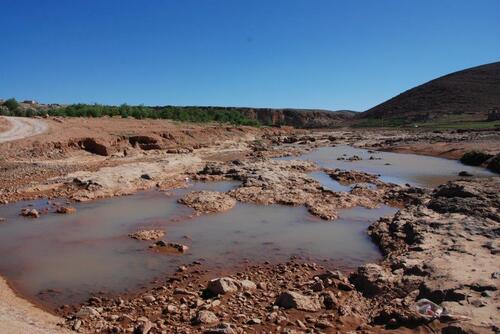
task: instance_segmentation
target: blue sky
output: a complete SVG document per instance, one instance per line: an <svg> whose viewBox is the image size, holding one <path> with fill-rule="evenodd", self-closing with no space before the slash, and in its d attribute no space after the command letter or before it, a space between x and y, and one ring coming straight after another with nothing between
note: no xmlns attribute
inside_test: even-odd
<svg viewBox="0 0 500 334"><path fill-rule="evenodd" d="M365 110L411 87L452 71L500 60L500 1L496 0L412 0L323 1L319 0L171 0L130 1L126 0L0 0L0 97L33 98L43 102L73 103L78 102L117 104L176 105L215 105L269 107L292 107Z"/></svg>

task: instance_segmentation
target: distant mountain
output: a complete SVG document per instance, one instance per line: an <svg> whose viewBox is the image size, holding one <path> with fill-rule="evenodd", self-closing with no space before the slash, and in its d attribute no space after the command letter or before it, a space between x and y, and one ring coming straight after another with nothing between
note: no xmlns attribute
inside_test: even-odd
<svg viewBox="0 0 500 334"><path fill-rule="evenodd" d="M489 64L483 65L452 73L438 78L404 92L356 116L361 119L372 118L380 119L403 118L409 121L418 121L436 119L452 115L468 115L472 118L479 119L486 119L488 112L493 108L500 108L500 61Z"/></svg>

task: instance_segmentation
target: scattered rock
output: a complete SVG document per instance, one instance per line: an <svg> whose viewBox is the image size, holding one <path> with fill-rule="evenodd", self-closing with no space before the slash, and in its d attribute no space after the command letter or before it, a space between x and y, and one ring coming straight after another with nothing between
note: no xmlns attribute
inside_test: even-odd
<svg viewBox="0 0 500 334"><path fill-rule="evenodd" d="M32 208L25 208L21 210L21 215L25 217L38 218L40 217L40 214L36 209Z"/></svg>
<svg viewBox="0 0 500 334"><path fill-rule="evenodd" d="M178 243L164 242L166 241L160 240L158 241L152 245L150 247L158 250L162 252L163 252L184 253L189 250L189 247L185 245Z"/></svg>

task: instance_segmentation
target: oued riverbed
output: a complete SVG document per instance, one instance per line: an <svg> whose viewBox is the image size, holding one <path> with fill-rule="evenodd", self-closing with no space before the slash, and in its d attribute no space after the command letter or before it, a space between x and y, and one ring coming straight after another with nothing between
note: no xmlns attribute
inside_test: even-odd
<svg viewBox="0 0 500 334"><path fill-rule="evenodd" d="M227 212L207 215L195 215L194 211L176 202L189 191L198 190L227 191L239 186L238 182L195 183L189 188L166 193L154 191L143 192L128 196L75 204L76 213L71 215L56 214L54 206L46 200L20 202L0 207L0 217L6 218L6 222L0 224L0 273L7 278L20 293L48 305L82 302L95 292L122 293L148 285L153 280L175 271L180 265L201 260L207 267L222 270L246 260L253 262L272 261L283 261L294 255L309 257L317 261L328 261L340 268L351 268L379 259L379 252L366 235L366 227L381 216L393 213L397 210L386 206L374 209L356 208L341 210L338 221L326 222L309 214L305 208L276 205L262 206L240 203ZM456 178L459 171L465 170L475 175L490 175L486 170L461 165L456 161L405 154L371 152L346 146L322 148L302 156L288 159L309 159L323 167L360 170L381 175L382 181L429 186ZM141 229L162 229L166 231L165 240L184 244L190 247L186 254L176 255L153 252L149 247L153 242L130 239L127 235ZM321 171L309 174L334 191L349 191L351 187L338 184ZM29 206L50 211L36 220L19 216L21 209ZM345 159L358 155L361 160L351 161Z"/></svg>

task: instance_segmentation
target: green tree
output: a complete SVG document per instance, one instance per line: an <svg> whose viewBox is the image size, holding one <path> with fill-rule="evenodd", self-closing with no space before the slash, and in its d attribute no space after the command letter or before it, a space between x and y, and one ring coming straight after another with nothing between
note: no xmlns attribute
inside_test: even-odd
<svg viewBox="0 0 500 334"><path fill-rule="evenodd" d="M4 106L5 106L11 111L13 111L19 108L19 104L15 98L10 98L4 102Z"/></svg>

